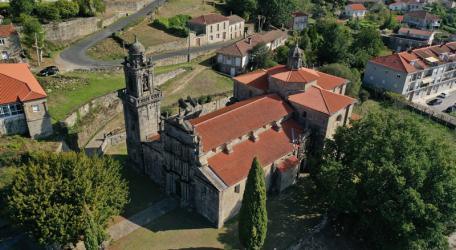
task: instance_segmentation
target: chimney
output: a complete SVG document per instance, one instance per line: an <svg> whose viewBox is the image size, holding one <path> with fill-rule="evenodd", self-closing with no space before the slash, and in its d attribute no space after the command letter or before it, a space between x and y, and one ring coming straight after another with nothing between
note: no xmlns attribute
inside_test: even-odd
<svg viewBox="0 0 456 250"><path fill-rule="evenodd" d="M230 142L229 142L225 144L224 147L224 153L229 154L230 154L234 151L233 150L232 146Z"/></svg>
<svg viewBox="0 0 456 250"><path fill-rule="evenodd" d="M257 135L254 131L252 131L249 139L254 142L257 142L259 139L258 133Z"/></svg>
<svg viewBox="0 0 456 250"><path fill-rule="evenodd" d="M280 122L276 121L272 124L274 125L272 126L275 131L279 132L282 128L282 124Z"/></svg>

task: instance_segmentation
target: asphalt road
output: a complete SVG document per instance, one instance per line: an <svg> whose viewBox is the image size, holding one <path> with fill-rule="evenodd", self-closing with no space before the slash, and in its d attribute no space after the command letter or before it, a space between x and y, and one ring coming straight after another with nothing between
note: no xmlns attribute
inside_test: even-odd
<svg viewBox="0 0 456 250"><path fill-rule="evenodd" d="M430 108L441 112L450 106L456 104L456 91L454 91L449 93L449 96L444 99L443 100L442 104L430 106L431 105L423 104ZM436 95L440 94L440 91L438 94L434 95L431 97L424 100L423 99L423 103L426 103L431 100L436 98Z"/></svg>
<svg viewBox="0 0 456 250"><path fill-rule="evenodd" d="M107 27L99 31L88 36L73 44L61 52L59 60L60 60L60 64L72 65L69 68L76 69L99 68L120 65L122 60L108 61L100 61L90 58L86 53L88 49L97 43L109 37L113 33L121 30L131 23L132 23L146 16L157 8L161 4L165 2L165 0L156 0L137 12L121 19ZM229 42L213 44L201 47L194 47L190 48L190 52L199 52L217 49L232 43L233 41ZM185 49L175 51L154 55L153 54L152 59L158 60L180 55L187 55L189 51Z"/></svg>

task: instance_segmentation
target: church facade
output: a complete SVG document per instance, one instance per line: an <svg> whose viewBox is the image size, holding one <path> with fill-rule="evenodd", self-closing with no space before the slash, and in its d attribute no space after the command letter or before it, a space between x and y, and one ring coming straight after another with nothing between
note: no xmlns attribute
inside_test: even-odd
<svg viewBox="0 0 456 250"><path fill-rule="evenodd" d="M297 47L290 52L288 64L249 73L234 78L234 103L215 111L205 114L201 106L191 99L181 100L179 114L165 117L160 116L160 105L163 95L154 85L153 64L144 55L144 47L137 41L129 48L129 56L125 59L124 66L126 88L118 91L124 106L128 153L131 164L164 189L166 193L179 199L181 206L191 208L218 227L238 213L241 205L246 179L254 157L257 157L264 168L268 192L279 192L295 183L305 157L306 143L311 133L315 133L322 138L330 138L338 126L348 125L355 99L344 96L347 80L302 67L301 52Z"/></svg>

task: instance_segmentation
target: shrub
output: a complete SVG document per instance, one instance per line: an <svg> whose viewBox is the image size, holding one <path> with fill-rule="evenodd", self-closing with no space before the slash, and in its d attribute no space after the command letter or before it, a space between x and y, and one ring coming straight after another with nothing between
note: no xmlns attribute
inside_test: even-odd
<svg viewBox="0 0 456 250"><path fill-rule="evenodd" d="M59 12L61 18L65 19L77 16L79 11L79 6L77 2L75 1L61 0L57 0L59 1L55 2L55 5Z"/></svg>
<svg viewBox="0 0 456 250"><path fill-rule="evenodd" d="M40 20L45 21L53 21L58 20L60 19L60 15L59 10L56 5L55 3L45 2L40 2L42 3L38 3L35 9L35 11Z"/></svg>

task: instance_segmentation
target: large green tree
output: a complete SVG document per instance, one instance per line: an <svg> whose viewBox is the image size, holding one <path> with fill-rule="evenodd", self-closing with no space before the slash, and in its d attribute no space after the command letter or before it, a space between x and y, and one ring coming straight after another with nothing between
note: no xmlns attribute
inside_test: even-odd
<svg viewBox="0 0 456 250"><path fill-rule="evenodd" d="M257 6L257 0L227 0L227 6L229 10L230 10L235 14L239 15L248 20L253 19L256 12Z"/></svg>
<svg viewBox="0 0 456 250"><path fill-rule="evenodd" d="M343 64L336 63L332 64L325 65L319 68L320 71L333 75L344 78L350 81L348 85L346 90L346 94L353 97L357 98L360 90L361 85L361 81L360 74L356 69L351 69L347 66Z"/></svg>
<svg viewBox="0 0 456 250"><path fill-rule="evenodd" d="M366 28L362 28L359 32L354 35L354 39L352 47L353 47L353 50L359 50L366 51L369 55L374 56L378 56L383 49L384 49L384 45L379 31L378 30L367 27Z"/></svg>
<svg viewBox="0 0 456 250"><path fill-rule="evenodd" d="M10 8L9 10L14 19L18 19L19 18L21 14L30 15L34 9L35 7L35 1L33 0L11 0L10 3Z"/></svg>
<svg viewBox="0 0 456 250"><path fill-rule="evenodd" d="M343 25L337 23L332 19L324 19L317 23L316 30L321 37L322 37L321 41L317 44L318 48L318 59L321 64L330 63L343 62L347 62L349 58L350 52L350 47L352 43L353 39L351 32L349 28Z"/></svg>
<svg viewBox="0 0 456 250"><path fill-rule="evenodd" d="M103 1L101 0L77 0L79 7L79 14L82 16L95 16L96 14L97 13L104 12L105 8L105 5Z"/></svg>
<svg viewBox="0 0 456 250"><path fill-rule="evenodd" d="M82 154L71 153L53 154L38 153L31 155L27 163L20 167L12 184L10 193L7 198L7 204L12 220L25 231L31 233L40 244L44 245L57 243L61 245L78 240L81 236L85 236L88 249L96 249L103 239L105 226L109 218L120 213L127 201L128 189L126 182L121 176L119 163L110 158L90 158Z"/></svg>
<svg viewBox="0 0 456 250"><path fill-rule="evenodd" d="M276 63L277 62L273 61L273 56L269 48L264 43L260 43L253 47L251 51L251 60L250 65L252 69L258 69L271 67L275 65Z"/></svg>
<svg viewBox="0 0 456 250"><path fill-rule="evenodd" d="M251 168L248 175L239 217L239 236L241 244L247 249L259 249L263 246L267 231L267 224L266 193L265 176L262 167L257 158L254 158Z"/></svg>
<svg viewBox="0 0 456 250"><path fill-rule="evenodd" d="M446 249L448 245L446 235L452 231L456 217L456 159L455 150L430 134L425 127L412 118L399 116L392 111L377 112L368 115L360 121L354 122L350 128L339 128L332 140L327 140L321 159L321 165L312 169L311 174L316 182L320 196L326 200L330 214L350 233L364 241L370 249Z"/></svg>
<svg viewBox="0 0 456 250"><path fill-rule="evenodd" d="M267 28L268 25L272 25L278 28L282 27L282 25L288 25L289 21L290 21L292 12L296 10L296 0L258 0L258 6L257 13L265 17L265 24L264 28Z"/></svg>
<svg viewBox="0 0 456 250"><path fill-rule="evenodd" d="M20 16L20 20L23 25L22 29L23 27L22 33L24 34L23 38L26 45L31 46L35 44L37 41L39 46L43 46L44 44L45 31L44 31L42 26L38 19L35 17L23 14L21 15Z"/></svg>

